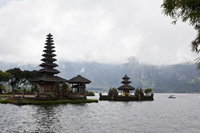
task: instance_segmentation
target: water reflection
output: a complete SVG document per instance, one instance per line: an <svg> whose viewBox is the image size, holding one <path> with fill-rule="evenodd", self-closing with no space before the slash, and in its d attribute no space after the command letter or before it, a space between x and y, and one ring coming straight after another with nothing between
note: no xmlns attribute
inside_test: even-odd
<svg viewBox="0 0 200 133"><path fill-rule="evenodd" d="M8 104L0 104L0 133L25 132L55 132L64 133L68 132L73 133L94 133L111 132L153 132L157 133L180 132L199 132L200 110L199 101L200 95L194 95L176 94L177 98L174 100L168 98L168 94L160 94L155 96L156 101L146 102L117 102L99 101L99 103L81 104L77 105L69 104L64 105L38 106L29 105L23 106L19 106Z"/></svg>
<svg viewBox="0 0 200 133"><path fill-rule="evenodd" d="M60 128L59 122L60 122L57 116L58 111L59 112L58 108L59 110L58 106L37 106L37 110L36 108L35 114L32 115L33 119L35 119L36 130L33 131L36 132L54 132L55 130Z"/></svg>
<svg viewBox="0 0 200 133"><path fill-rule="evenodd" d="M89 113L87 112L86 114L84 113L87 109L88 104L83 104L73 105L69 104L67 105L63 105L45 106L37 106L34 112L34 114L32 114L32 118L35 122L35 126L30 130L26 130L29 132L72 132L81 129L81 127L83 127L85 119L86 119L89 117Z"/></svg>

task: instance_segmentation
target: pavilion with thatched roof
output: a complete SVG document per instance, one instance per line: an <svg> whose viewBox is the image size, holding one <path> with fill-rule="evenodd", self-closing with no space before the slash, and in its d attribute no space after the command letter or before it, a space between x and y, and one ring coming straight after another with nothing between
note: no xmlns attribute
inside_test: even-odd
<svg viewBox="0 0 200 133"><path fill-rule="evenodd" d="M91 81L87 79L86 78L81 76L82 75L77 75L79 76L74 77L66 82L70 83L68 84L72 84L71 88L73 92L73 89L75 89L78 94L82 94L85 95L86 85L87 84L91 83Z"/></svg>

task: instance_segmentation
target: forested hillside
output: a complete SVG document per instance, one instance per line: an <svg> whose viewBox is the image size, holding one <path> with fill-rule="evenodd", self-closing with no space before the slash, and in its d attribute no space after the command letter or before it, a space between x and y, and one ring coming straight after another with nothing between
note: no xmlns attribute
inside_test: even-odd
<svg viewBox="0 0 200 133"><path fill-rule="evenodd" d="M200 90L200 71L196 70L196 66L193 64L188 63L184 64L171 65L165 66L154 66L142 64L139 64L136 59L132 59L129 63L125 64L125 70L127 70L127 73L130 72L130 77L131 77L133 81L133 85L137 87L142 86L140 87L147 88L152 88L156 92L199 92Z"/></svg>
<svg viewBox="0 0 200 133"><path fill-rule="evenodd" d="M188 63L182 64L162 66L156 66L145 64L140 63L134 58L130 58L128 63L120 65L113 65L93 63L60 63L60 70L64 73L60 74L65 77L70 78L76 75L81 74L86 77L92 80L92 84L88 88L96 88L97 90L102 88L117 87L121 85L122 78L126 73L130 77L132 82L131 85L135 87L135 88L139 87L146 88L152 88L154 92L200 92L200 70L197 70L195 64Z"/></svg>
<svg viewBox="0 0 200 133"><path fill-rule="evenodd" d="M122 77L126 74L130 77L131 85L136 88L140 87L144 88L152 88L154 92L200 92L200 70L196 70L196 65L189 63L173 65L161 66L156 66L140 63L134 58L130 58L128 62L124 64L120 65L115 65L101 64L93 62L88 63L84 62L80 63L63 62L59 62L58 70L62 72L58 75L64 78L69 79L79 74L91 80L93 82L87 88L98 91L107 91L111 87L117 87L121 86ZM27 65L29 66L19 66L23 70L37 70L41 69L37 66ZM10 66L7 64L3 64L0 69L5 71L7 67L7 69L14 68L15 65Z"/></svg>

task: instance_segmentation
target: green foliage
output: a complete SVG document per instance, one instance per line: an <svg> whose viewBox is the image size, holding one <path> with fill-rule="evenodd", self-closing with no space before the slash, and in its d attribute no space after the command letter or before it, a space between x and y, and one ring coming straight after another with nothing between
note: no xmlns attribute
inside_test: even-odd
<svg viewBox="0 0 200 133"><path fill-rule="evenodd" d="M71 91L71 86L68 84L66 84L66 91L69 92Z"/></svg>
<svg viewBox="0 0 200 133"><path fill-rule="evenodd" d="M4 87L1 83L0 86L0 94L2 94L2 92L4 88Z"/></svg>
<svg viewBox="0 0 200 133"><path fill-rule="evenodd" d="M36 70L30 71L26 70L22 71L21 70L20 68L12 68L14 69L10 69L6 71L6 72L10 74L9 80L11 81L9 82L12 87L12 92L14 88L15 89L19 89L20 91L19 85L30 85L29 79L30 80L32 78L39 76L38 70L37 72Z"/></svg>
<svg viewBox="0 0 200 133"><path fill-rule="evenodd" d="M137 96L139 95L139 88L136 88L134 95Z"/></svg>
<svg viewBox="0 0 200 133"><path fill-rule="evenodd" d="M0 95L4 89L5 92L5 85L4 87L3 82L8 82L11 76L9 73L5 72L4 72L0 70Z"/></svg>
<svg viewBox="0 0 200 133"><path fill-rule="evenodd" d="M135 90L135 94L133 94L137 97L141 96L142 98L144 95L144 93L142 88L138 88Z"/></svg>
<svg viewBox="0 0 200 133"><path fill-rule="evenodd" d="M10 99L11 95L9 94L4 95L6 94L2 95L0 95L0 99L3 99L1 98L6 99Z"/></svg>
<svg viewBox="0 0 200 133"><path fill-rule="evenodd" d="M13 90L17 85L17 83L18 85L20 81L22 76L22 72L20 68L12 68L14 69L10 69L5 72L7 72L11 74L10 83L10 84L12 87L12 92Z"/></svg>
<svg viewBox="0 0 200 133"><path fill-rule="evenodd" d="M95 96L94 92L86 90L86 96Z"/></svg>
<svg viewBox="0 0 200 133"><path fill-rule="evenodd" d="M5 94L7 92L6 88L7 87L1 84L0 85L0 93L1 95L4 90Z"/></svg>
<svg viewBox="0 0 200 133"><path fill-rule="evenodd" d="M3 82L8 82L11 77L10 73L4 72L0 70L0 83Z"/></svg>
<svg viewBox="0 0 200 133"><path fill-rule="evenodd" d="M171 23L177 24L176 23L179 18L182 19L183 22L189 21L190 25L194 26L194 27L197 31L197 36L192 42L192 51L194 51L198 53L200 52L200 47L199 49L200 41L200 0L164 0L164 1L161 7L163 8L163 13L168 16L172 17L175 20ZM196 58L198 68L200 68L200 58L198 58L197 60Z"/></svg>
<svg viewBox="0 0 200 133"><path fill-rule="evenodd" d="M29 80L35 77L38 77L39 76L39 72L35 70L31 71L25 70L23 71L22 72L21 83L25 84L26 85L30 84Z"/></svg>
<svg viewBox="0 0 200 133"><path fill-rule="evenodd" d="M12 94L11 90L10 92L9 90L7 94Z"/></svg>
<svg viewBox="0 0 200 133"><path fill-rule="evenodd" d="M51 100L55 101L53 100L57 100L57 96L52 93L48 93L46 96L48 97L46 98L50 101Z"/></svg>
<svg viewBox="0 0 200 133"><path fill-rule="evenodd" d="M118 92L116 88L112 87L114 88L110 88L108 92L108 96L111 98L111 97L115 97L118 96Z"/></svg>
<svg viewBox="0 0 200 133"><path fill-rule="evenodd" d="M32 93L33 92L32 88L30 89L26 89L26 93Z"/></svg>
<svg viewBox="0 0 200 133"><path fill-rule="evenodd" d="M37 90L37 84L33 84L35 85L31 85L31 90L32 92L36 92Z"/></svg>
<svg viewBox="0 0 200 133"><path fill-rule="evenodd" d="M150 95L152 93L152 89L150 88L148 88L144 90L144 92L146 95Z"/></svg>
<svg viewBox="0 0 200 133"><path fill-rule="evenodd" d="M11 103L11 100L6 99L2 100L0 98L0 103L4 104Z"/></svg>

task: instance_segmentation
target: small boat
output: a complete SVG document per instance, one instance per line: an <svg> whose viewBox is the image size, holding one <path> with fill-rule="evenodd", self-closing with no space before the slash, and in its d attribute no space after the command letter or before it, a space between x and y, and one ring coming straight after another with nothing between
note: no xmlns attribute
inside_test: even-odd
<svg viewBox="0 0 200 133"><path fill-rule="evenodd" d="M173 98L171 99L177 98L173 95L171 95L167 98Z"/></svg>

